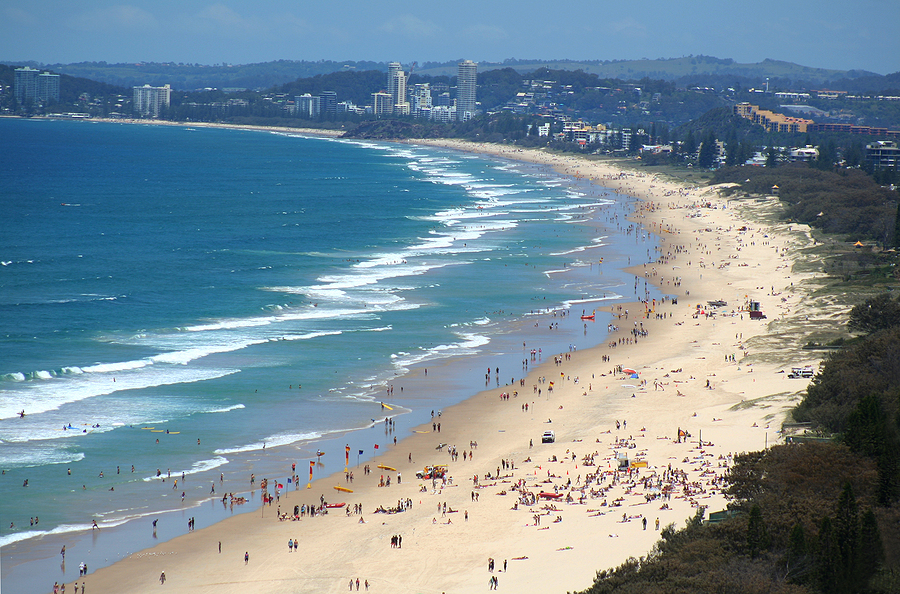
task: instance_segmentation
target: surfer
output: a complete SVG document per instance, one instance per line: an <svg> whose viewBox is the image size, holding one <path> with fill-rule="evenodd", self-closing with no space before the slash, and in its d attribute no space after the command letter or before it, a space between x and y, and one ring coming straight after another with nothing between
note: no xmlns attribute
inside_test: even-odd
<svg viewBox="0 0 900 594"><path fill-rule="evenodd" d="M20 417L20 418L24 418L25 414L26 414L24 410L24 409L18 413Z"/></svg>

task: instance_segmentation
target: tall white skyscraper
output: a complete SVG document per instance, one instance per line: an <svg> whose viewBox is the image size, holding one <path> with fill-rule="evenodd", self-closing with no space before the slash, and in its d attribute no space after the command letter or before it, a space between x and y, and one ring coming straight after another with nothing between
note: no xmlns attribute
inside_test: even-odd
<svg viewBox="0 0 900 594"><path fill-rule="evenodd" d="M158 117L163 108L168 108L170 104L171 88L168 83L162 87L152 87L148 84L144 84L146 85L133 87L133 110L143 116Z"/></svg>
<svg viewBox="0 0 900 594"><path fill-rule="evenodd" d="M409 105L406 99L406 76L400 63L394 62L389 64L388 79L388 92L392 98L392 110L395 115L404 115L409 114Z"/></svg>
<svg viewBox="0 0 900 594"><path fill-rule="evenodd" d="M317 95L315 97L308 93L295 97L295 107L299 117L307 119L313 119L318 117L320 113L320 99Z"/></svg>
<svg viewBox="0 0 900 594"><path fill-rule="evenodd" d="M476 106L477 64L468 59L458 64L457 93L456 116L458 121L466 121L472 118L475 114Z"/></svg>

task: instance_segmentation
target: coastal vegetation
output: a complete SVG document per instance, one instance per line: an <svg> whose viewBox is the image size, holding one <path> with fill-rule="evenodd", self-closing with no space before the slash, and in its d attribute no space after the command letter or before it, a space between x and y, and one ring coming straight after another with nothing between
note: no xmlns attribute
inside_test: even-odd
<svg viewBox="0 0 900 594"><path fill-rule="evenodd" d="M865 240L875 241L884 247L893 247L895 239L895 224L899 197L897 192L881 186L861 169L843 168L825 171L817 168L816 164L796 163L777 168L755 167L727 167L717 170L713 177L714 183L733 184L721 191L726 195L777 196L785 206L784 216L789 220L807 224L830 234L842 236L848 241Z"/></svg>

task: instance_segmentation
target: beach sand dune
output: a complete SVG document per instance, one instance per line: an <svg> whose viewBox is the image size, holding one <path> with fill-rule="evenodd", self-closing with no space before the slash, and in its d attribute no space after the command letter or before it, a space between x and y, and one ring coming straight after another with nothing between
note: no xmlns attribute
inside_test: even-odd
<svg viewBox="0 0 900 594"><path fill-rule="evenodd" d="M522 385L495 387L441 412L441 434L424 425L370 463L370 475L355 467L352 485L342 473L286 493L258 513L242 514L131 556L86 578L88 592L335 592L364 590L397 593L483 592L496 576L498 589L534 592L564 592L589 587L597 571L648 553L667 524L680 526L702 506L713 512L725 508L721 479L736 454L779 442L781 422L808 380L788 380L783 369L816 361L799 355L799 345L764 340L769 323L797 316L808 277L791 272L793 254L811 241L806 233L762 224L753 217L752 205L732 209L713 189L698 189L620 169L606 162L455 141L428 141L432 145L545 164L643 199L633 219L662 240L660 252L632 269L641 284L655 285L678 301L621 304L612 308L618 330L595 349L555 354L546 353ZM361 515L331 508L326 515L279 522L275 513L322 500L363 506ZM451 482L415 479L415 472L428 464L447 464ZM743 308L749 299L760 301L768 319L753 321ZM555 431L555 443L540 442L547 429ZM400 505L408 507L400 513L374 513ZM638 375L614 372L617 367L634 369ZM298 550L289 552L288 540L298 539ZM335 484L353 489L353 494L335 491ZM711 300L726 300L727 306L709 307ZM399 473L377 469L378 464L396 468ZM391 486L377 486L389 475Z"/></svg>

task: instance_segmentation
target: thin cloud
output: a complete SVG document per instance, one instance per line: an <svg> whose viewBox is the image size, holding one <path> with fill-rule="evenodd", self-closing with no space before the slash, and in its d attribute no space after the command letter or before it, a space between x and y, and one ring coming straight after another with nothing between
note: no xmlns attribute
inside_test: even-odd
<svg viewBox="0 0 900 594"><path fill-rule="evenodd" d="M482 24L479 23L466 28L463 33L464 37L471 41L480 42L496 42L508 40L509 36L505 29L498 26Z"/></svg>
<svg viewBox="0 0 900 594"><path fill-rule="evenodd" d="M8 22L14 22L23 25L34 25L38 24L40 20L36 16L17 7L8 7L3 10L3 15Z"/></svg>
<svg viewBox="0 0 900 594"><path fill-rule="evenodd" d="M193 15L186 21L182 23L185 27L208 33L216 33L222 35L256 35L265 31L266 29L258 19L251 17L245 17L231 8L222 4L211 4L204 7L198 12Z"/></svg>
<svg viewBox="0 0 900 594"><path fill-rule="evenodd" d="M404 14L396 17L384 23L380 28L382 32L395 35L399 35L411 39L425 39L432 38L440 32L441 28L432 22L424 20L409 14Z"/></svg>
<svg viewBox="0 0 900 594"><path fill-rule="evenodd" d="M158 20L150 13L138 7L131 5L116 5L77 15L69 20L68 25L74 29L89 32L103 32L118 31L124 29L130 30L135 29L145 30L156 29L159 25Z"/></svg>
<svg viewBox="0 0 900 594"><path fill-rule="evenodd" d="M647 37L648 33L646 26L633 18L628 18L616 21L610 23L610 27L613 32L621 36L628 36Z"/></svg>

